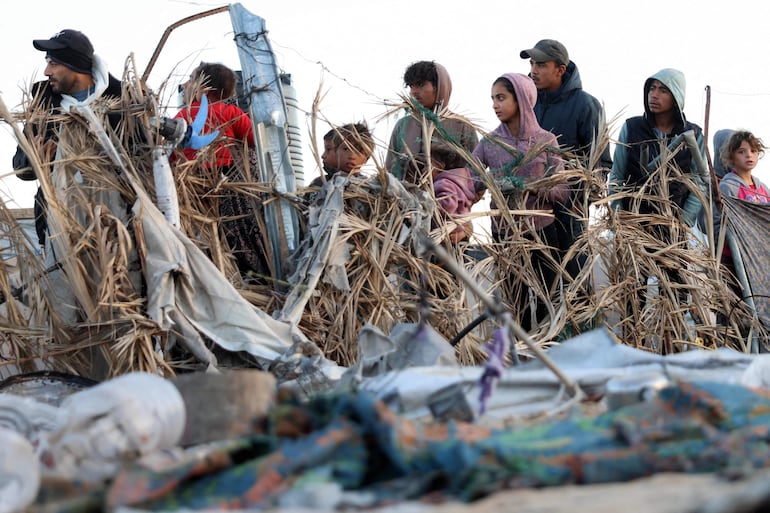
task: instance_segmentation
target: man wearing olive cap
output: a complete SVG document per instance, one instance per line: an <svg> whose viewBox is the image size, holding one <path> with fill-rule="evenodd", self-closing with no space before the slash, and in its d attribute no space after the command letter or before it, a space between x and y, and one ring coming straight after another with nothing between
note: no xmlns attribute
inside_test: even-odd
<svg viewBox="0 0 770 513"><path fill-rule="evenodd" d="M106 65L99 56L95 54L90 40L81 32L65 28L48 39L35 39L32 44L37 50L45 51L46 65L44 72L48 80L34 83L31 92L33 98L52 113L61 110L68 111L72 105L87 104L101 97L110 97L119 98L121 94L121 82L107 72ZM52 158L56 150L56 130L53 124L49 123L45 126L30 126L25 129L28 134L40 139L43 145L44 154ZM13 167L18 178L29 181L38 179L27 156L19 146L13 158ZM36 230L40 245L45 244L47 226L42 192L39 188L35 198L35 218ZM109 116L110 124L115 126L120 118L119 113Z"/></svg>
<svg viewBox="0 0 770 513"><path fill-rule="evenodd" d="M567 50L563 44L553 39L542 39L532 48L521 51L520 58L530 60L530 75L538 90L538 96L534 111L540 126L556 135L561 148L573 153L580 158L583 166L588 167L591 147L605 118L602 106L596 98L583 90L582 83L576 64L570 60ZM584 183L571 184L572 193L568 204L555 211L560 249L565 253L583 232L587 223L588 213L582 208L587 192ZM574 279L586 263L587 255L579 254L565 266ZM603 171L602 180L612 165L608 144L602 152L598 165Z"/></svg>

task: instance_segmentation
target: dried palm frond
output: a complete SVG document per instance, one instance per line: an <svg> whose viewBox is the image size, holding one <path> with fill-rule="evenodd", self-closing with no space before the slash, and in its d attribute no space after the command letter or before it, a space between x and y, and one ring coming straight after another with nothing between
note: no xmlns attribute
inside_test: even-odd
<svg viewBox="0 0 770 513"><path fill-rule="evenodd" d="M393 248L393 242L404 228L401 224L406 215L398 211L397 202L382 203L373 186L368 197L354 197L353 191L364 192L357 182L345 190L345 215L341 217L340 244L356 240L350 249L351 257L345 265L349 275L364 280L361 285L352 284L343 297L324 285L317 286L315 299L308 306L309 311L300 326L308 326L306 333L324 347L326 354L336 358L343 350L342 361L349 362L355 358L357 335L360 321L349 324L351 319L364 319L387 331L403 317L413 321L419 310L421 296L414 291L420 291L435 308L431 310L430 323L450 340L479 313L478 306L463 291L462 284L443 275L446 271L433 263L421 261L407 245L395 251L371 255L373 250ZM557 338L564 325L564 309L555 297L557 289L537 289L538 279L531 265L529 255L542 246L542 242L526 240L521 229L508 246L496 248L493 244L486 247L487 259L475 269L483 269L484 281L504 299L511 295L501 284L503 275L519 276L519 285L536 291L537 295L554 305L550 317L560 321L544 331L543 342L546 346ZM490 216L490 212L474 213L449 219L435 205L430 171L433 164L430 153L435 144L426 145L426 155L407 155L416 166L425 165L427 169L417 187L409 186L425 209L431 211L432 237L445 243L468 268L476 265L465 245L455 246L447 243L449 232L478 216ZM460 349L460 360L471 364L483 356L477 342L488 336L489 330L481 329L462 343ZM442 139L442 119L426 115L421 118L423 140ZM504 210L495 214L505 216L510 224L517 225L519 219L548 213ZM451 139L443 142L472 166L476 162L467 150ZM494 195L502 196L494 181L488 179L484 169L475 169L476 173ZM549 187L569 176L547 177L535 185L539 187ZM412 98L404 98L403 104L396 106L394 111L407 107L416 112L421 112ZM538 155L544 148L534 148L524 157L523 163ZM368 302L360 297L365 293L379 295ZM388 188L387 181L383 180L384 170L380 169L382 188ZM466 123L471 123L461 116L449 115ZM376 284L368 283L374 275L379 278ZM560 263L554 260L552 266L559 269ZM389 266L397 268L398 272L388 271ZM360 208L361 202L366 202L366 208ZM498 267L497 275L491 268Z"/></svg>
<svg viewBox="0 0 770 513"><path fill-rule="evenodd" d="M746 330L767 334L730 288L723 269L679 220L677 211L664 201L655 214L608 211L605 190L607 169L601 169L599 156L609 143L605 126L587 156L561 151L566 170L528 184L526 188L548 188L565 182L579 192L573 214L588 225L566 255L551 251L533 233L531 217L553 214L510 207L498 184L458 142L443 137L442 120L451 119L475 126L463 116L445 112L443 117L422 115L422 138L441 141L468 164L500 208L453 216L444 213L435 200L432 181L434 165L429 144L424 155L406 156L426 169L419 184L398 183L375 161L376 175L353 177L341 187L341 202L319 275L297 282L276 276L273 253L283 254L286 240L273 240L263 208L280 200L299 210L308 244L319 244L320 233L311 234L318 209L340 183L327 183L320 191L278 192L274 184L259 182L259 164L246 147L231 146L236 157L234 171L217 168L214 145L198 153L194 160L177 158L173 163L180 210L181 231L214 262L220 273L254 306L267 312L291 311L298 328L330 358L345 366L357 360L359 331L368 323L387 333L400 322L427 322L456 346L458 361L472 365L486 358L480 346L491 336L494 319L459 337L486 309L450 270L416 251L415 238L426 236L440 245L520 322L541 302L546 314L530 320L530 335L542 349L588 329L606 325L623 343L657 352L728 346L747 351ZM47 270L7 210L0 206L0 228L18 256L21 291L12 285L5 266L0 267L0 289L5 301L0 357L24 370L43 365L88 375L97 363L106 376L140 369L169 375L199 365L194 352L165 346L172 335L148 317L141 276L143 248L141 225L128 214L140 188L154 198L152 147L163 142L149 119L160 114L156 95L146 89L129 65L124 76L124 97L96 108L117 155L110 153L78 114L53 117L28 97L20 115L3 114L8 123L42 127L49 123L59 127L59 150L53 161L33 138L18 132L17 139L31 159L46 196L59 267ZM688 181L663 158L658 172L638 191L628 192L632 206L666 196L670 181ZM448 236L456 227L494 216L500 217L509 231L504 241L490 243L477 227L475 237L455 245ZM250 248L264 254L264 266L245 266L229 232L233 222L252 226ZM63 278L70 292L76 318L58 315L63 306L49 295L52 280ZM541 253L556 279L545 283L531 259ZM569 276L564 263L580 253L587 260L579 275ZM104 117L111 109L123 112L123 123L112 130ZM405 107L420 113L412 98L407 97L386 116ZM235 196L243 207L228 214L221 207ZM320 88L313 109L313 124L322 117ZM553 148L534 147L521 160L525 161ZM300 251L284 264L302 270ZM517 350L526 357L528 349L518 340ZM588 223L593 207L603 213ZM313 149L317 147L313 125Z"/></svg>
<svg viewBox="0 0 770 513"><path fill-rule="evenodd" d="M601 255L602 266L607 272L609 286L601 292L598 305L614 322L613 327L625 343L658 352L678 351L690 347L731 347L744 351L749 349L743 333L748 326L761 333L767 332L752 316L750 311L737 300L723 269L714 257L714 251L704 244L681 220L676 207L667 199L670 185L675 182L682 183L706 205L708 200L689 178L681 173L672 162L673 154L664 149L660 163L638 190L622 192L618 198L628 198L629 211L609 211L594 228L595 253ZM642 204L646 209L640 214Z"/></svg>

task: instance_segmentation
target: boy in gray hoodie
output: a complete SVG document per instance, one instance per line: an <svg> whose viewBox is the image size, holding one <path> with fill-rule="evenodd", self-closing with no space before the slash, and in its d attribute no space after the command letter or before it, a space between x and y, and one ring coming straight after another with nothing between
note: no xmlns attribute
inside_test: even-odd
<svg viewBox="0 0 770 513"><path fill-rule="evenodd" d="M661 145L667 145L675 136L693 130L702 161L707 162L702 129L697 125L686 120L683 110L684 106L686 82L682 72L668 68L657 72L646 80L644 88L644 115L627 119L621 129L615 149L612 169L609 180L609 195L617 198L612 202L613 208L630 209L630 198L620 198L619 193L624 190L631 192L637 191L644 183L652 172L645 167L661 153ZM668 183L668 200L676 206L675 210L684 223L692 227L702 207L701 201L685 183ZM684 146L678 150L670 164L678 166L679 171L690 178L707 198L707 185L710 179L707 170L699 169L688 147ZM661 213L658 202L643 201L640 206L639 213Z"/></svg>
<svg viewBox="0 0 770 513"><path fill-rule="evenodd" d="M686 120L683 110L684 106L686 82L683 72L666 67L645 80L643 96L645 114L627 119L621 129L615 149L608 187L613 208L666 217L672 216L690 227L694 226L702 207L701 200L693 190L699 190L704 198L708 198L709 171L696 164L699 160L707 162L703 133L699 126ZM688 131L693 131L700 159L693 155L687 145L682 145L665 165L678 169L673 174L653 163L655 158L661 154L662 147L668 146L675 137ZM661 241L661 248L672 244L672 232L665 226L657 223L649 227ZM684 280L678 268L668 267L663 270L671 282L683 284ZM648 276L640 275L639 300L642 307L645 303L645 288ZM686 303L686 292L678 288L679 303ZM632 194L640 192L644 188L644 199L631 198ZM680 173L686 179L673 179Z"/></svg>

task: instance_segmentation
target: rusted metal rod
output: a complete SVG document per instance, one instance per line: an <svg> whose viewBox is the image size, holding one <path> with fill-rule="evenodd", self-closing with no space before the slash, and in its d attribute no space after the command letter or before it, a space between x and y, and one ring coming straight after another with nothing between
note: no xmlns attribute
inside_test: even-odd
<svg viewBox="0 0 770 513"><path fill-rule="evenodd" d="M156 62L161 51L171 32L175 29L183 25L196 20L216 14L228 11L229 9L229 4L221 7L206 11L193 15L189 16L178 21L169 26L164 32L141 78L143 82L146 82Z"/></svg>

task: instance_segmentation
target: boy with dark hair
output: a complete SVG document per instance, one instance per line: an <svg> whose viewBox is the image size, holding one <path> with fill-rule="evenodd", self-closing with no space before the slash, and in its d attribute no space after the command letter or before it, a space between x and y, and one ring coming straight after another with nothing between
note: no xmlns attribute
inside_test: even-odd
<svg viewBox="0 0 770 513"><path fill-rule="evenodd" d="M224 100L236 97L236 88L237 76L230 68L220 63L201 62L196 71L198 77L203 77L203 85L206 89L205 91L210 100Z"/></svg>
<svg viewBox="0 0 770 513"><path fill-rule="evenodd" d="M467 163L460 153L464 148L469 155L478 143L478 139L475 128L468 123L455 117L448 109L452 88L451 80L447 71L443 66L433 61L418 61L408 66L404 74L404 83L410 90L410 95L416 102L416 110L410 109L409 114L398 121L392 132L385 163L386 169L398 178L414 184L423 185L433 177L425 169L430 167L428 156L434 144L443 143L445 147L454 148L450 161L445 163L447 169L465 167ZM423 123L431 123L435 125L432 140L427 143L423 139Z"/></svg>
<svg viewBox="0 0 770 513"><path fill-rule="evenodd" d="M339 172L346 174L353 175L360 173L361 168L370 158L374 150L374 140L367 124L363 122L347 124L329 131L324 138L325 150L322 159L326 174L326 182ZM324 184L323 177L318 177L310 183L310 187L318 187Z"/></svg>
<svg viewBox="0 0 770 513"><path fill-rule="evenodd" d="M323 164L323 170L327 175L327 179L333 175L337 171L338 167L337 154L336 156L337 147L335 141L335 129L331 129L325 134L323 139L324 145L324 151L321 156L322 166Z"/></svg>
<svg viewBox="0 0 770 513"><path fill-rule="evenodd" d="M608 193L612 207L641 214L671 218L693 228L702 207L701 200L695 190L699 190L702 197L708 198L709 170L701 168L700 163L707 162L702 128L687 120L684 113L686 82L684 74L680 70L665 68L647 78L644 84L644 114L626 119L621 129L615 149L614 160L608 183ZM647 229L660 240L660 247L650 248L651 253L669 245L684 243L674 238L682 236L682 230L675 230L651 220L645 221ZM668 147L677 136L692 131L696 147L679 146L673 155L662 155L662 148ZM680 269L673 265L661 269L673 284L684 285L685 281ZM639 305L645 306L648 276L640 272L638 284ZM677 298L681 306L686 306L687 292L684 287L677 287ZM665 164L659 164L656 172L656 157L665 156ZM664 346L667 351L672 348Z"/></svg>
<svg viewBox="0 0 770 513"><path fill-rule="evenodd" d="M213 154L204 154L202 167L214 171L234 184L246 182L240 151L246 145L253 148L256 144L254 129L250 116L240 108L235 100L237 76L233 70L221 63L202 62L191 73L190 80L183 85L184 99L189 104L177 113L176 118L184 119L190 126L204 109L204 94L209 102L206 112L206 125L219 133ZM256 220L259 207L247 194L231 189L217 191L219 218L227 243L242 276L250 280L265 275L268 271L267 258L259 226ZM185 159L191 161L199 158L199 151L191 147L181 149Z"/></svg>
<svg viewBox="0 0 770 513"><path fill-rule="evenodd" d="M429 61L418 61L409 66L405 72L403 80L405 85L409 87L415 86L419 87L428 82L432 84L434 88L438 89L438 74L436 70L436 63Z"/></svg>
<svg viewBox="0 0 770 513"><path fill-rule="evenodd" d="M374 142L368 127L365 123L356 123L342 126L336 133L334 141L337 149L336 154L339 171L349 174L358 174L363 166L370 158L374 150Z"/></svg>
<svg viewBox="0 0 770 513"><path fill-rule="evenodd" d="M250 147L256 144L253 125L248 114L239 108L233 101L236 93L236 76L233 70L223 64L202 62L191 73L190 80L183 84L183 96L187 105L178 112L175 117L183 119L190 125L202 109L204 93L208 101L206 125L221 131L215 151L216 162L207 163L207 168L214 164L221 169L230 169L237 163L231 151L241 148L244 140ZM191 147L181 149L188 160L196 160L199 151Z"/></svg>

